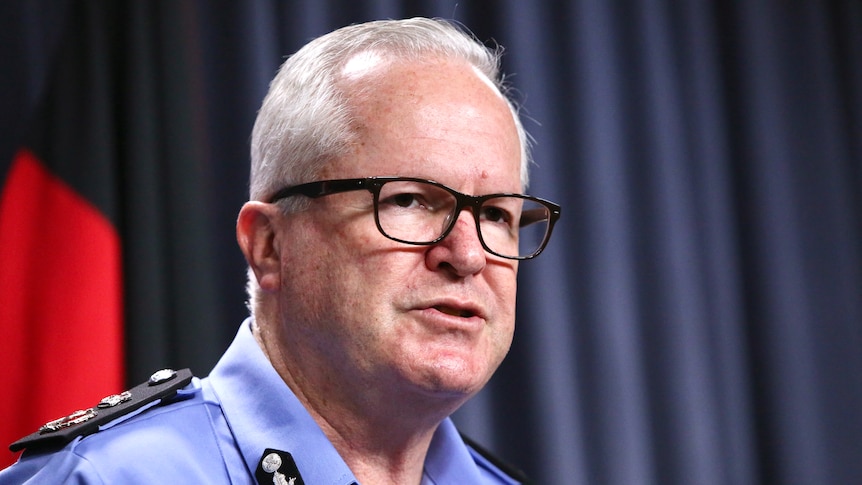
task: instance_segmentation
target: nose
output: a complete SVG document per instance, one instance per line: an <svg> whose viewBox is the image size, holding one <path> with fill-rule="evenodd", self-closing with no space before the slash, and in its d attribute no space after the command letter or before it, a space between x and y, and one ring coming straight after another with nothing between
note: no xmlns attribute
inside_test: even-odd
<svg viewBox="0 0 862 485"><path fill-rule="evenodd" d="M480 241L474 217L470 209L462 210L448 235L440 242L431 246L426 253L426 263L430 269L437 271L448 271L459 277L464 277L479 273L486 265L488 256Z"/></svg>

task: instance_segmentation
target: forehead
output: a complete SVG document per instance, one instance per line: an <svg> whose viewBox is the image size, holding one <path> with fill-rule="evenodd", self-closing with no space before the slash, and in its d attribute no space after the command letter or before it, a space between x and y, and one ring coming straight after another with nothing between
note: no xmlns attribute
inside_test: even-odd
<svg viewBox="0 0 862 485"><path fill-rule="evenodd" d="M387 60L377 54L364 54L353 58L345 64L342 88L347 92L357 140L350 153L330 167L341 176L397 175L430 178L450 185L455 181L476 180L499 186L497 190L520 191L521 146L513 115L505 99L490 80L463 61L440 58L419 61Z"/></svg>

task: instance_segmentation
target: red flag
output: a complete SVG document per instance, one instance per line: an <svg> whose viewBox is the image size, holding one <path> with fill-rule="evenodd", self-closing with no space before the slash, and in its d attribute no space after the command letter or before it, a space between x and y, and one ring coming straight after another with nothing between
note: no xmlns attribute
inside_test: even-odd
<svg viewBox="0 0 862 485"><path fill-rule="evenodd" d="M48 170L32 151L20 150L14 159L0 197L0 339L3 350L0 354L0 388L5 393L0 402L0 440L5 451L0 454L0 466L11 464L16 457L5 447L11 442L36 430L41 424L95 404L102 397L120 391L123 385L122 296L120 242L116 230L97 208Z"/></svg>

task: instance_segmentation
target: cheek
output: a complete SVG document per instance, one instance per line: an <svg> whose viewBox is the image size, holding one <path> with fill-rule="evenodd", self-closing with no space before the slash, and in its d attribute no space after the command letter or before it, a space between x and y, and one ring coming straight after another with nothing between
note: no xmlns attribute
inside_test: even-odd
<svg viewBox="0 0 862 485"><path fill-rule="evenodd" d="M513 265L504 265L486 268L488 283L493 293L500 311L511 322L510 326L514 324L517 290L517 264Z"/></svg>
<svg viewBox="0 0 862 485"><path fill-rule="evenodd" d="M502 352L501 359L507 353L513 341L515 326L515 314L514 305L511 304L513 297L503 303L508 305L505 309L501 311L501 318L499 319L497 327L494 332L495 347Z"/></svg>
<svg viewBox="0 0 862 485"><path fill-rule="evenodd" d="M315 273L304 276L310 280L317 282L314 289L322 294L316 298L327 308L320 309L345 320L360 318L364 315L369 316L372 308L388 299L386 282L392 282L392 267L387 260L387 251L380 249L382 236L377 233L372 221L364 221L369 223L374 233L349 227L339 227L311 244L309 257L314 259L302 265Z"/></svg>
<svg viewBox="0 0 862 485"><path fill-rule="evenodd" d="M512 342L515 328L517 283L514 274L510 273L492 282L499 312L494 333L497 347L504 348L507 353Z"/></svg>

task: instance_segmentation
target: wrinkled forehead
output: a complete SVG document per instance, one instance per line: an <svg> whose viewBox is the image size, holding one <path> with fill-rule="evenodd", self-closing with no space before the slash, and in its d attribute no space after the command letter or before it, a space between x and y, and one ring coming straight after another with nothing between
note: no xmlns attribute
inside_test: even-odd
<svg viewBox="0 0 862 485"><path fill-rule="evenodd" d="M365 55L353 59L345 65L344 87L356 138L348 155L334 161L327 171L332 175L357 177L375 175L406 175L437 180L457 187L467 180L486 180L481 186L465 187L468 193L485 193L489 190L504 192L516 192L523 189L520 175L521 145L514 118L505 99L488 79L464 61L445 58L401 63L394 63L374 55Z"/></svg>
<svg viewBox="0 0 862 485"><path fill-rule="evenodd" d="M477 81L472 87L482 86L474 91L475 95L492 96L500 106L505 107L505 115L514 125L520 151L519 162L520 189L524 191L529 183L529 168L530 162L529 139L521 123L517 108L501 89L498 83L488 77L483 71L466 60L444 54L428 53L423 55L394 53L372 49L367 49L352 55L343 63L339 72L341 88L348 94L348 98L364 99L379 93L382 85L392 81L393 76L397 78L396 84L410 82L410 78L404 77L406 72L413 71L419 74L413 79L421 79L422 73L427 77L435 77L447 81L441 74L431 71L431 75L422 67L435 66L459 66Z"/></svg>

